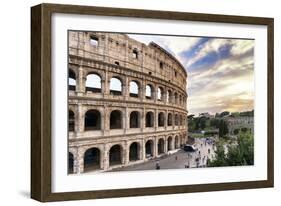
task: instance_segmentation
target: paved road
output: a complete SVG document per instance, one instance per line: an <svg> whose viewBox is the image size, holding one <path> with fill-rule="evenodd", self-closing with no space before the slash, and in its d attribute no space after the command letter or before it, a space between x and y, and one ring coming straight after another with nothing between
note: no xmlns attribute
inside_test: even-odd
<svg viewBox="0 0 281 206"><path fill-rule="evenodd" d="M179 169L184 168L188 165L193 168L198 166L202 167L206 166L207 160L207 158L212 159L214 158L214 149L213 144L211 144L207 143L205 138L199 138L201 139L196 139L195 144L199 151L195 152L186 152L182 150L174 151L175 153L159 158L148 161L147 162L129 166L128 167L120 168L112 170L113 171L126 171L147 170L155 170L156 168L156 164L158 161L161 170L162 169ZM197 158L200 161L196 161Z"/></svg>

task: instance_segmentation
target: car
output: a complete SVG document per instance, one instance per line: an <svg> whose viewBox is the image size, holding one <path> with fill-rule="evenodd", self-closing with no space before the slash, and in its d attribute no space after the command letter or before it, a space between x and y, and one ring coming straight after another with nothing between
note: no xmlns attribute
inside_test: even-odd
<svg viewBox="0 0 281 206"><path fill-rule="evenodd" d="M183 147L184 151L189 152L194 152L198 150L195 146L187 144L185 146L184 144L184 149Z"/></svg>

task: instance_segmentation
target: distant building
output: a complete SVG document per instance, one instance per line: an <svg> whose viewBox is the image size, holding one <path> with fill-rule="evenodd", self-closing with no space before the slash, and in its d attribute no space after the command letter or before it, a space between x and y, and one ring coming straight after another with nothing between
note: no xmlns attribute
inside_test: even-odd
<svg viewBox="0 0 281 206"><path fill-rule="evenodd" d="M226 120L228 127L229 133L234 135L235 131L240 131L241 129L245 129L252 133L254 132L254 117L252 116L239 116L235 117L231 116L228 116L224 118Z"/></svg>

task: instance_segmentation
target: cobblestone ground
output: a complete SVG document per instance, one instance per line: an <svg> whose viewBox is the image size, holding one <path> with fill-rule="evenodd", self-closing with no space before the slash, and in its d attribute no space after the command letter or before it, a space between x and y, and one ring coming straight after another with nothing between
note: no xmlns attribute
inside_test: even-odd
<svg viewBox="0 0 281 206"><path fill-rule="evenodd" d="M193 168L200 167L205 167L207 162L207 158L212 159L214 158L214 151L215 147L214 147L212 142L208 142L206 138L199 138L195 140L195 146L199 150L195 152L187 152L182 149L173 151L170 152L173 154L168 155L142 163L122 168L120 168L112 170L113 171L125 171L148 170L155 170L156 168L156 163L158 162L160 169L181 169L189 167Z"/></svg>

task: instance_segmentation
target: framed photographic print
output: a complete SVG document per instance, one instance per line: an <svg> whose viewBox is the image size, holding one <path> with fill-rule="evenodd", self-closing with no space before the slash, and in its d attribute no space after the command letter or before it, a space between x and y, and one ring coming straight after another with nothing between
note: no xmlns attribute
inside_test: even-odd
<svg viewBox="0 0 281 206"><path fill-rule="evenodd" d="M40 201L54 201L195 192L258 188L273 187L274 180L273 149L273 101L273 19L269 18L144 10L49 4L41 4L31 8L31 94L31 197Z"/></svg>

